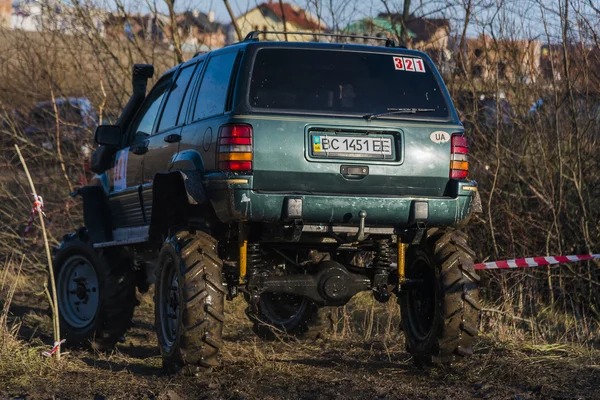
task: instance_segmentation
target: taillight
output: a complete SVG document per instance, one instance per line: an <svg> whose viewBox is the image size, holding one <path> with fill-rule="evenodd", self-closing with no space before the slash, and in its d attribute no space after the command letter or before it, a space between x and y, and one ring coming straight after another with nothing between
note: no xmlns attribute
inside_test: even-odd
<svg viewBox="0 0 600 400"><path fill-rule="evenodd" d="M467 138L462 133L452 134L451 141L451 151L450 174L450 178L455 179L466 179L468 175L468 169L469 165L468 160L468 147Z"/></svg>
<svg viewBox="0 0 600 400"><path fill-rule="evenodd" d="M234 124L236 125L222 125L219 132L219 144L218 153L219 169L225 171L233 171L237 172L246 171L251 171L253 167L253 133L251 125Z"/></svg>

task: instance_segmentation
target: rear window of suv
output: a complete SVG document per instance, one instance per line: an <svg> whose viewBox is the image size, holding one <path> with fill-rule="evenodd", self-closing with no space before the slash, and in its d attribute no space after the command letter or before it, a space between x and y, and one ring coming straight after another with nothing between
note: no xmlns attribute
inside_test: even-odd
<svg viewBox="0 0 600 400"><path fill-rule="evenodd" d="M366 115L372 113L383 113L389 109L408 108L432 109L433 111L421 114L399 115L392 115L388 117L441 118L449 118L449 110L438 82L428 63L418 56L344 51L297 49L262 49L257 52L251 79L249 98L250 105L254 108L274 110L286 110L299 112Z"/></svg>

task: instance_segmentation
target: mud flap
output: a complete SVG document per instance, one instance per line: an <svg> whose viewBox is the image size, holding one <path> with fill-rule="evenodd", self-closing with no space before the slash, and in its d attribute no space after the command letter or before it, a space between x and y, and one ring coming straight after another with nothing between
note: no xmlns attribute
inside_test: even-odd
<svg viewBox="0 0 600 400"><path fill-rule="evenodd" d="M202 182L202 174L198 171L175 171L173 172L156 174L153 182L153 202L157 201L157 193L169 195L174 192L165 192L162 190L176 190L177 187L184 187L188 204L195 205L201 204L206 200L206 196Z"/></svg>
<svg viewBox="0 0 600 400"><path fill-rule="evenodd" d="M480 214L483 212L481 199L480 196L479 191L475 191L472 201L471 206L471 212L475 214Z"/></svg>
<svg viewBox="0 0 600 400"><path fill-rule="evenodd" d="M189 217L188 213L189 207L204 204L207 198L202 182L202 174L198 171L176 171L168 173L160 173L155 175L153 183L152 215L150 225L149 235L151 240L162 240L162 236L169 228L182 223Z"/></svg>
<svg viewBox="0 0 600 400"><path fill-rule="evenodd" d="M101 186L86 186L77 190L75 193L81 195L83 199L84 223L89 233L90 238L93 243L107 242L113 240L112 235L113 230L112 215L109 205L108 198L104 190Z"/></svg>

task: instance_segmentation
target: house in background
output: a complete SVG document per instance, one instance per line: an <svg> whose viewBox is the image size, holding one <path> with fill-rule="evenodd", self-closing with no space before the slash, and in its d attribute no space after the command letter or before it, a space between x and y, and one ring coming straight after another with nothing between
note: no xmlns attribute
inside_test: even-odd
<svg viewBox="0 0 600 400"><path fill-rule="evenodd" d="M77 9L58 0L24 0L12 5L12 12L10 22L10 28L34 32L54 32L66 34L89 33L89 26L95 27L100 35L104 35L104 24L105 14L104 10L88 7ZM85 15L81 14L81 10L85 10ZM85 21L81 19L85 17Z"/></svg>
<svg viewBox="0 0 600 400"><path fill-rule="evenodd" d="M401 35L402 27L400 24L393 24L389 18L378 17L374 18L367 17L350 23L344 30L344 33L359 36L367 36L385 38L396 38ZM351 38L343 41L346 42L356 42L361 44L376 45L383 45L381 41L365 39L355 39ZM414 38L414 33L408 30L408 36Z"/></svg>
<svg viewBox="0 0 600 400"><path fill-rule="evenodd" d="M268 1L259 5L236 19L236 21L244 38L249 32L258 30L265 31L281 31L288 30L287 41L309 41L315 39L305 35L294 35L294 32L323 32L328 29L325 23L317 18L307 11L295 5L287 3L283 3L283 7L279 2ZM285 40L284 34L267 34L260 38L266 40ZM233 42L237 41L235 30L231 27L229 31L229 41Z"/></svg>
<svg viewBox="0 0 600 400"><path fill-rule="evenodd" d="M57 9L52 9L48 4L44 5L40 2L36 1L23 1L23 2L15 4L12 12L10 25L12 29L16 29L33 32L40 32L50 27L46 24L44 20L53 20L53 24L58 22L56 17Z"/></svg>
<svg viewBox="0 0 600 400"><path fill-rule="evenodd" d="M12 4L12 0L0 0L0 28L10 28L11 26Z"/></svg>
<svg viewBox="0 0 600 400"><path fill-rule="evenodd" d="M520 40L502 39L496 40L487 35L481 35L476 38L469 38L465 41L466 47L461 50L465 56L465 65L471 78L478 78L484 80L493 79L517 81L525 83L531 83L536 81L541 72L540 66L542 50L542 44L536 40Z"/></svg>
<svg viewBox="0 0 600 400"><path fill-rule="evenodd" d="M135 39L149 41L166 45L173 45L171 18L167 15L158 13L145 15L137 14L124 15L120 14L110 14L106 21L106 27L107 37L114 39ZM225 46L226 40L226 28L214 19L214 12L204 13L194 10L175 15L176 28L179 34L182 50L187 53L205 52Z"/></svg>
<svg viewBox="0 0 600 400"><path fill-rule="evenodd" d="M563 72L563 46L560 44L547 44L542 46L541 50L540 61L541 77L549 81L553 80L561 80Z"/></svg>
<svg viewBox="0 0 600 400"><path fill-rule="evenodd" d="M182 46L182 50L189 53L204 52L223 47L226 43L226 28L220 23L215 21L215 13L212 11L206 14L195 10L185 12L176 16L176 23ZM169 23L165 28L165 33L167 38L171 39L171 28Z"/></svg>
<svg viewBox="0 0 600 400"><path fill-rule="evenodd" d="M450 23L448 19L442 18L432 18L416 17L412 14L406 23L407 30L412 33L409 44L411 48L429 52L430 51L436 52L448 48L448 40L450 32ZM380 13L378 18L388 20L394 27L398 27L396 30L400 33L402 15L397 13L388 14L386 13Z"/></svg>
<svg viewBox="0 0 600 400"><path fill-rule="evenodd" d="M105 29L107 38L120 40L125 39L132 40L136 38L140 40L154 41L160 43L166 43L167 41L164 31L165 27L169 21L168 16L161 14L148 14L144 15L138 14L111 14L106 18L105 25Z"/></svg>
<svg viewBox="0 0 600 400"><path fill-rule="evenodd" d="M568 43L564 46L558 43L545 44L541 47L540 66L540 76L547 82L564 80L565 74L565 54L569 62L569 76L574 87L585 88L585 91L600 93L600 48L590 43Z"/></svg>

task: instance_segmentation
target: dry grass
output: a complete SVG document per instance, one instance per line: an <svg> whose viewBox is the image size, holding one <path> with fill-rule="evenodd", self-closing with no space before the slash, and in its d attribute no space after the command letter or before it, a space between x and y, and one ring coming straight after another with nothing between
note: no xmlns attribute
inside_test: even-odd
<svg viewBox="0 0 600 400"><path fill-rule="evenodd" d="M359 296L345 307L324 309L320 313L320 329L314 330L303 340L262 341L254 336L244 313L245 303L241 297L226 304L225 345L222 352L222 364L209 376L197 378L164 375L153 329L153 305L151 292L142 297L134 319L136 324L127 336L127 341L109 354L76 349L67 352L60 363L40 356L51 344L50 318L46 313L46 299L32 291L33 285L19 277L17 260L5 266L3 300L12 298L6 293L15 292L10 312L4 311L0 333L0 396L29 396L33 398L90 398L97 396L112 398L220 398L254 399L373 398L516 398L596 398L595 388L600 386L600 351L591 344L546 341L526 327L511 323L509 315L482 316L483 332L476 343L474 357L453 367L422 369L415 367L405 350L402 334L398 330L398 309L393 300L384 305L375 303L366 295ZM34 281L39 281L43 276L37 272Z"/></svg>

